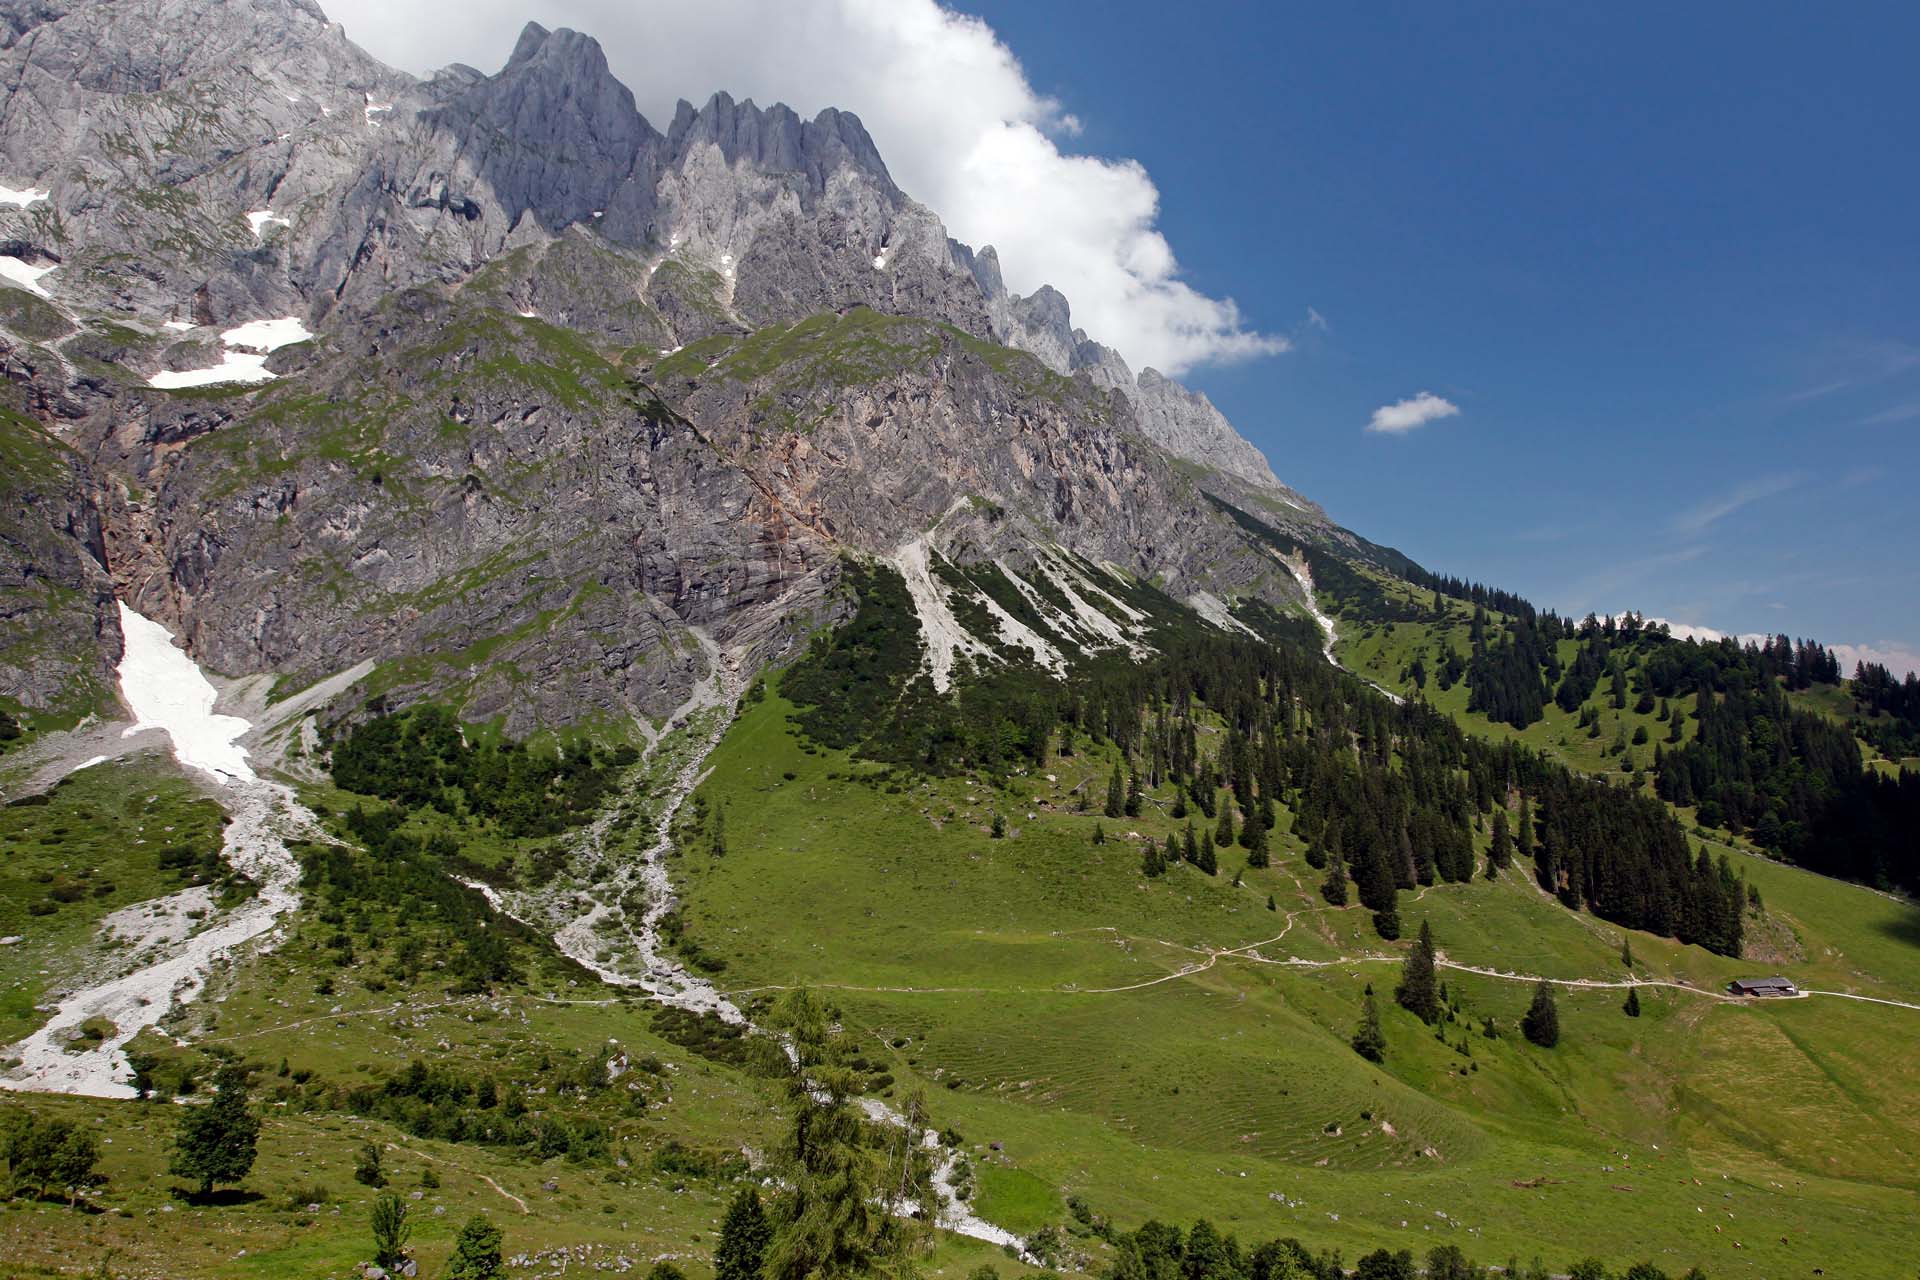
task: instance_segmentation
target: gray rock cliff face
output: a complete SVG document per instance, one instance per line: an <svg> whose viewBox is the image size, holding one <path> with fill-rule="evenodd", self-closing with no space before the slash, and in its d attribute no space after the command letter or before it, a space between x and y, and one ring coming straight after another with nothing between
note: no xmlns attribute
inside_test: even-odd
<svg viewBox="0 0 1920 1280"><path fill-rule="evenodd" d="M0 208L0 254L44 266L46 296L0 309L15 406L55 429L39 436L59 462L8 534L0 586L58 565L64 640L96 678L118 653L112 592L173 627L211 670L309 683L369 658L377 665L355 696L450 699L473 718L505 717L512 730L598 717L661 717L680 704L705 665L693 626L762 663L846 607L834 589L844 555L887 556L935 526L950 556L1028 564L1052 546L1186 592L1294 597L1293 580L1210 503L1202 485L1314 529L1325 517L1287 491L1209 403L1073 330L1067 299L1048 288L1022 300L1006 293L992 249L971 252L898 188L858 118L829 110L810 120L719 94L656 131L587 36L530 25L497 75L455 66L424 82L380 67L302 0L86 0L15 9L0 32L0 76L13 87L0 120L0 183L47 196ZM217 328L287 314L304 318L318 337L273 353L265 385L162 392L145 385L157 370L202 368L221 359ZM45 702L67 685L0 662L0 694Z"/></svg>
<svg viewBox="0 0 1920 1280"><path fill-rule="evenodd" d="M71 721L112 704L113 668L120 654L120 634L106 562L105 532L82 458L22 414L0 411L0 694L18 710ZM9 373L18 372L12 353L0 352Z"/></svg>

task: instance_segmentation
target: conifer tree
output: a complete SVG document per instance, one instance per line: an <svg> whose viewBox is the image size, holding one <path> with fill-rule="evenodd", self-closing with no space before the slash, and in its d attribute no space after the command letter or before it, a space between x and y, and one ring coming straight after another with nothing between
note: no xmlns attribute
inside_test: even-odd
<svg viewBox="0 0 1920 1280"><path fill-rule="evenodd" d="M1277 912L1277 904L1274 896L1270 893L1267 898L1267 909L1271 912Z"/></svg>
<svg viewBox="0 0 1920 1280"><path fill-rule="evenodd" d="M1505 869L1511 862L1512 846L1507 813L1504 807L1496 809L1493 818L1489 858L1490 866L1496 869ZM1489 879L1495 878L1491 873Z"/></svg>
<svg viewBox="0 0 1920 1280"><path fill-rule="evenodd" d="M730 1203L721 1225L719 1242L714 1255L714 1280L760 1280L763 1259L772 1232L756 1187L749 1186L741 1190Z"/></svg>
<svg viewBox="0 0 1920 1280"><path fill-rule="evenodd" d="M1395 993L1397 1002L1430 1025L1438 1021L1441 1011L1436 978L1435 951L1429 922L1423 921L1420 933L1404 964L1402 978Z"/></svg>
<svg viewBox="0 0 1920 1280"><path fill-rule="evenodd" d="M1248 842L1248 852L1247 865L1251 868L1260 869L1270 866L1270 859L1266 829L1264 825L1257 822L1252 822L1248 825L1252 836Z"/></svg>
<svg viewBox="0 0 1920 1280"><path fill-rule="evenodd" d="M1166 838L1165 842L1163 867L1169 867L1177 865L1182 857L1182 852L1176 840L1175 836L1170 833Z"/></svg>
<svg viewBox="0 0 1920 1280"><path fill-rule="evenodd" d="M1384 1036L1373 991L1370 984L1365 992L1362 1019L1351 1041L1353 1049L1367 1060L1377 1063L1383 1061L1385 1044Z"/></svg>
<svg viewBox="0 0 1920 1280"><path fill-rule="evenodd" d="M464 1224L456 1238L454 1252L443 1275L446 1280L496 1280L505 1272L501 1248L503 1232L483 1214L475 1214Z"/></svg>
<svg viewBox="0 0 1920 1280"><path fill-rule="evenodd" d="M1200 862L1200 841L1193 823L1189 821L1186 826L1184 836L1184 858L1190 864L1198 866Z"/></svg>
<svg viewBox="0 0 1920 1280"><path fill-rule="evenodd" d="M1165 865L1158 848L1153 842L1147 841L1142 856L1142 874L1148 878L1155 878L1161 874Z"/></svg>
<svg viewBox="0 0 1920 1280"><path fill-rule="evenodd" d="M1550 983L1543 980L1536 987L1531 1004L1522 1020L1522 1031L1529 1041L1541 1047L1552 1048L1557 1045L1559 1038L1557 1011Z"/></svg>
<svg viewBox="0 0 1920 1280"><path fill-rule="evenodd" d="M1348 903L1347 873L1344 861L1336 852L1330 863L1327 876L1321 886L1322 895L1329 904L1338 907L1345 907Z"/></svg>
<svg viewBox="0 0 1920 1280"><path fill-rule="evenodd" d="M1118 818L1123 816L1125 800L1125 785L1120 767L1116 764L1110 776L1107 798L1104 812L1107 818Z"/></svg>
<svg viewBox="0 0 1920 1280"><path fill-rule="evenodd" d="M793 1126L777 1157L788 1188L774 1201L772 1229L761 1272L769 1280L804 1280L817 1275L861 1275L873 1269L884 1210L862 1142L865 1122L851 1100L857 1081L845 1042L835 1029L835 1015L822 1000L804 988L784 994L770 1015L769 1023L785 1033L784 1042L769 1036L764 1065L780 1078Z"/></svg>
<svg viewBox="0 0 1920 1280"><path fill-rule="evenodd" d="M1221 849L1233 845L1235 837L1235 828L1231 801L1221 803L1219 810L1219 818L1214 837L1214 844Z"/></svg>
<svg viewBox="0 0 1920 1280"><path fill-rule="evenodd" d="M1200 859L1197 865L1201 871L1210 876L1217 875L1218 871L1217 857L1214 848L1210 845L1203 844L1200 849Z"/></svg>
<svg viewBox="0 0 1920 1280"><path fill-rule="evenodd" d="M1621 962L1625 968L1632 969L1635 962L1631 947L1630 937L1623 937L1623 942L1621 954Z"/></svg>
<svg viewBox="0 0 1920 1280"><path fill-rule="evenodd" d="M1103 825L1097 822L1092 836L1091 843L1097 846L1102 845L1106 842L1106 837Z"/></svg>
<svg viewBox="0 0 1920 1280"><path fill-rule="evenodd" d="M1142 810L1142 787L1139 772L1133 772L1129 776L1124 802L1125 815L1129 817L1138 817Z"/></svg>
<svg viewBox="0 0 1920 1280"><path fill-rule="evenodd" d="M1628 995L1623 1007L1627 1016L1636 1018L1640 1016L1641 1009L1637 993L1637 987L1629 987Z"/></svg>

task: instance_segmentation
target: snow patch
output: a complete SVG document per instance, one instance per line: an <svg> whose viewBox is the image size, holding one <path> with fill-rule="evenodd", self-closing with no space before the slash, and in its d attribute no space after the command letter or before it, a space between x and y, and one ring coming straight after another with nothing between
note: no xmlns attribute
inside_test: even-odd
<svg viewBox="0 0 1920 1280"><path fill-rule="evenodd" d="M104 755L95 755L75 766L69 773L77 773L106 762L110 758Z"/></svg>
<svg viewBox="0 0 1920 1280"><path fill-rule="evenodd" d="M256 239L262 238L267 227L275 225L283 227L291 227L289 219L275 214L270 210L254 210L244 215Z"/></svg>
<svg viewBox="0 0 1920 1280"><path fill-rule="evenodd" d="M188 654L175 647L169 631L119 602L118 606L125 647L119 669L122 694L137 722L122 735L127 738L152 727L164 730L172 740L174 755L182 764L209 773L221 782L258 780L246 761L247 751L235 741L252 726L240 717L214 714L217 692Z"/></svg>
<svg viewBox="0 0 1920 1280"><path fill-rule="evenodd" d="M885 269L888 262L884 253L873 257L872 264L875 269Z"/></svg>
<svg viewBox="0 0 1920 1280"><path fill-rule="evenodd" d="M230 350L224 353L221 364L209 368L190 370L162 370L149 377L149 385L161 389L175 389L235 382L257 383L270 380L276 376L265 368L265 355Z"/></svg>
<svg viewBox="0 0 1920 1280"><path fill-rule="evenodd" d="M377 103L368 95L363 94L364 103L363 112L366 123L375 128L380 127L380 123L374 119L375 113L382 113L392 111L392 103Z"/></svg>
<svg viewBox="0 0 1920 1280"><path fill-rule="evenodd" d="M252 321L224 331L221 336L227 346L269 353L280 347L311 339L313 335L296 316L273 319Z"/></svg>
<svg viewBox="0 0 1920 1280"><path fill-rule="evenodd" d="M174 331L190 331L198 326L189 321L170 320L163 322L163 328Z"/></svg>
<svg viewBox="0 0 1920 1280"><path fill-rule="evenodd" d="M23 208L47 199L51 193L47 189L29 188L15 189L0 182L0 204L8 204Z"/></svg>
<svg viewBox="0 0 1920 1280"><path fill-rule="evenodd" d="M933 578L930 567L930 551L925 534L901 545L889 560L902 574L913 600L927 654L927 663L936 693L946 693L951 685L951 673L958 656L987 657L989 650L965 630L950 609L941 585Z"/></svg>
<svg viewBox="0 0 1920 1280"><path fill-rule="evenodd" d="M28 291L43 298L51 296L38 282L41 278L58 267L56 263L37 267L11 255L0 255L0 277L19 285Z"/></svg>
<svg viewBox="0 0 1920 1280"><path fill-rule="evenodd" d="M309 339L313 336L296 316L248 322L225 331L220 336L228 349L223 352L221 363L209 368L190 370L163 370L149 377L149 385L164 390L235 382L260 384L277 376L265 368L266 354L280 347ZM168 328L193 326L169 321Z"/></svg>

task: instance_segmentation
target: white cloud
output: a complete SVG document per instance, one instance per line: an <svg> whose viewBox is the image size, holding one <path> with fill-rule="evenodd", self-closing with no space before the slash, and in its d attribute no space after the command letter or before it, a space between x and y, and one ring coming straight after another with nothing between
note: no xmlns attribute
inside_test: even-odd
<svg viewBox="0 0 1920 1280"><path fill-rule="evenodd" d="M1839 661L1842 675L1850 677L1857 662L1883 664L1894 676L1902 678L1909 674L1920 674L1920 651L1896 641L1883 641L1873 645L1834 644L1828 647Z"/></svg>
<svg viewBox="0 0 1920 1280"><path fill-rule="evenodd" d="M1642 617L1643 625L1650 626L1665 625L1673 637L1683 640L1694 640L1711 643L1716 643L1727 638L1727 633L1705 626L1674 621L1656 616ZM1756 633L1743 633L1734 637L1741 643L1762 643L1770 640L1772 636ZM1626 615L1613 615L1616 623L1620 622Z"/></svg>
<svg viewBox="0 0 1920 1280"><path fill-rule="evenodd" d="M1872 645L1830 644L1826 646L1838 661L1843 676L1850 677L1857 662L1883 665L1898 678L1911 673L1920 674L1920 652L1898 641L1882 641ZM1728 637L1727 633L1701 625L1674 622L1660 617L1644 617L1645 625L1666 625L1674 638L1716 643ZM1777 633L1741 633L1734 637L1742 644L1767 644ZM1617 623L1625 615L1615 615Z"/></svg>
<svg viewBox="0 0 1920 1280"><path fill-rule="evenodd" d="M1198 364L1239 360L1286 350L1286 339L1251 331L1231 299L1207 297L1181 280L1173 249L1155 226L1160 195L1145 169L1134 162L1070 154L1059 141L1078 132L1078 121L1031 85L1015 56L982 20L950 12L930 0L830 0L802 5L770 0L641 0L470 0L453 24L437 0L332 0L327 9L367 51L416 74L458 60L491 72L503 62L525 20L573 28L600 39L611 64L655 126L665 128L679 97L702 103L715 89L767 104L782 100L806 117L830 105L853 111L867 125L899 186L938 212L956 239L997 248L1008 287L1024 295L1050 282L1070 299L1076 323L1134 363L1177 374Z"/></svg>
<svg viewBox="0 0 1920 1280"><path fill-rule="evenodd" d="M1403 434L1433 421L1458 415L1461 411L1454 404L1427 391L1422 391L1415 396L1374 410L1366 431L1393 434Z"/></svg>

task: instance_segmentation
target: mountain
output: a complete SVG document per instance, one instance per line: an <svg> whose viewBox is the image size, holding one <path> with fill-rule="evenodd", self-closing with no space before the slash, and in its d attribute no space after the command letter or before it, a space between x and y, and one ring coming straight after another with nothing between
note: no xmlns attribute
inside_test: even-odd
<svg viewBox="0 0 1920 1280"><path fill-rule="evenodd" d="M898 184L858 118L713 97L650 123L589 36L529 24L495 74L455 65L424 81L378 65L305 0L38 0L6 9L0 59L0 1141L10 1165L0 1255L48 1274L343 1275L953 1276L1216 1280L1505 1275L1872 1275L1913 1250L1920 1084L1908 1047L1919 1001L1920 682L1840 668L1818 643L1699 644L1627 617L1574 620L1421 564L1332 522L1200 395L1079 330L1062 292L1010 293L995 249L962 245Z"/></svg>
<svg viewBox="0 0 1920 1280"><path fill-rule="evenodd" d="M820 610L845 549L886 556L940 523L940 544L1029 563L1032 546L1054 543L1195 598L1251 591L1282 605L1299 599L1294 578L1202 499L1208 488L1269 508L1305 537L1340 537L1202 397L1087 340L1056 291L1009 296L992 250L969 251L895 184L857 117L829 109L812 120L717 94L698 110L684 102L663 134L642 117L590 37L529 25L496 75L456 66L420 82L374 63L309 4L176 3L49 6L16 14L4 61L16 104L0 137L5 179L35 197L0 209L6 258L39 283L7 296L67 333L10 327L5 354L89 471L104 562L134 604L177 627L215 670L309 681L370 658L402 697L464 685L469 715L506 714L517 731L601 711L658 716L684 698L701 664L688 624L769 657L768 638ZM762 386L784 403L658 377L680 351L756 335L756 365L719 361L739 392ZM43 709L68 695L53 671L24 678L16 700ZM422 661L467 668L476 645L514 673L422 670ZM205 29L219 39L140 41L134 32ZM812 323L865 308L904 323ZM951 360L935 373L901 357L933 348ZM194 383L244 366L257 384ZM260 339L248 354L244 325L281 317ZM864 408L826 403L858 384ZM545 369L561 359L576 366L564 384ZM797 326L793 343L763 341L780 326Z"/></svg>

